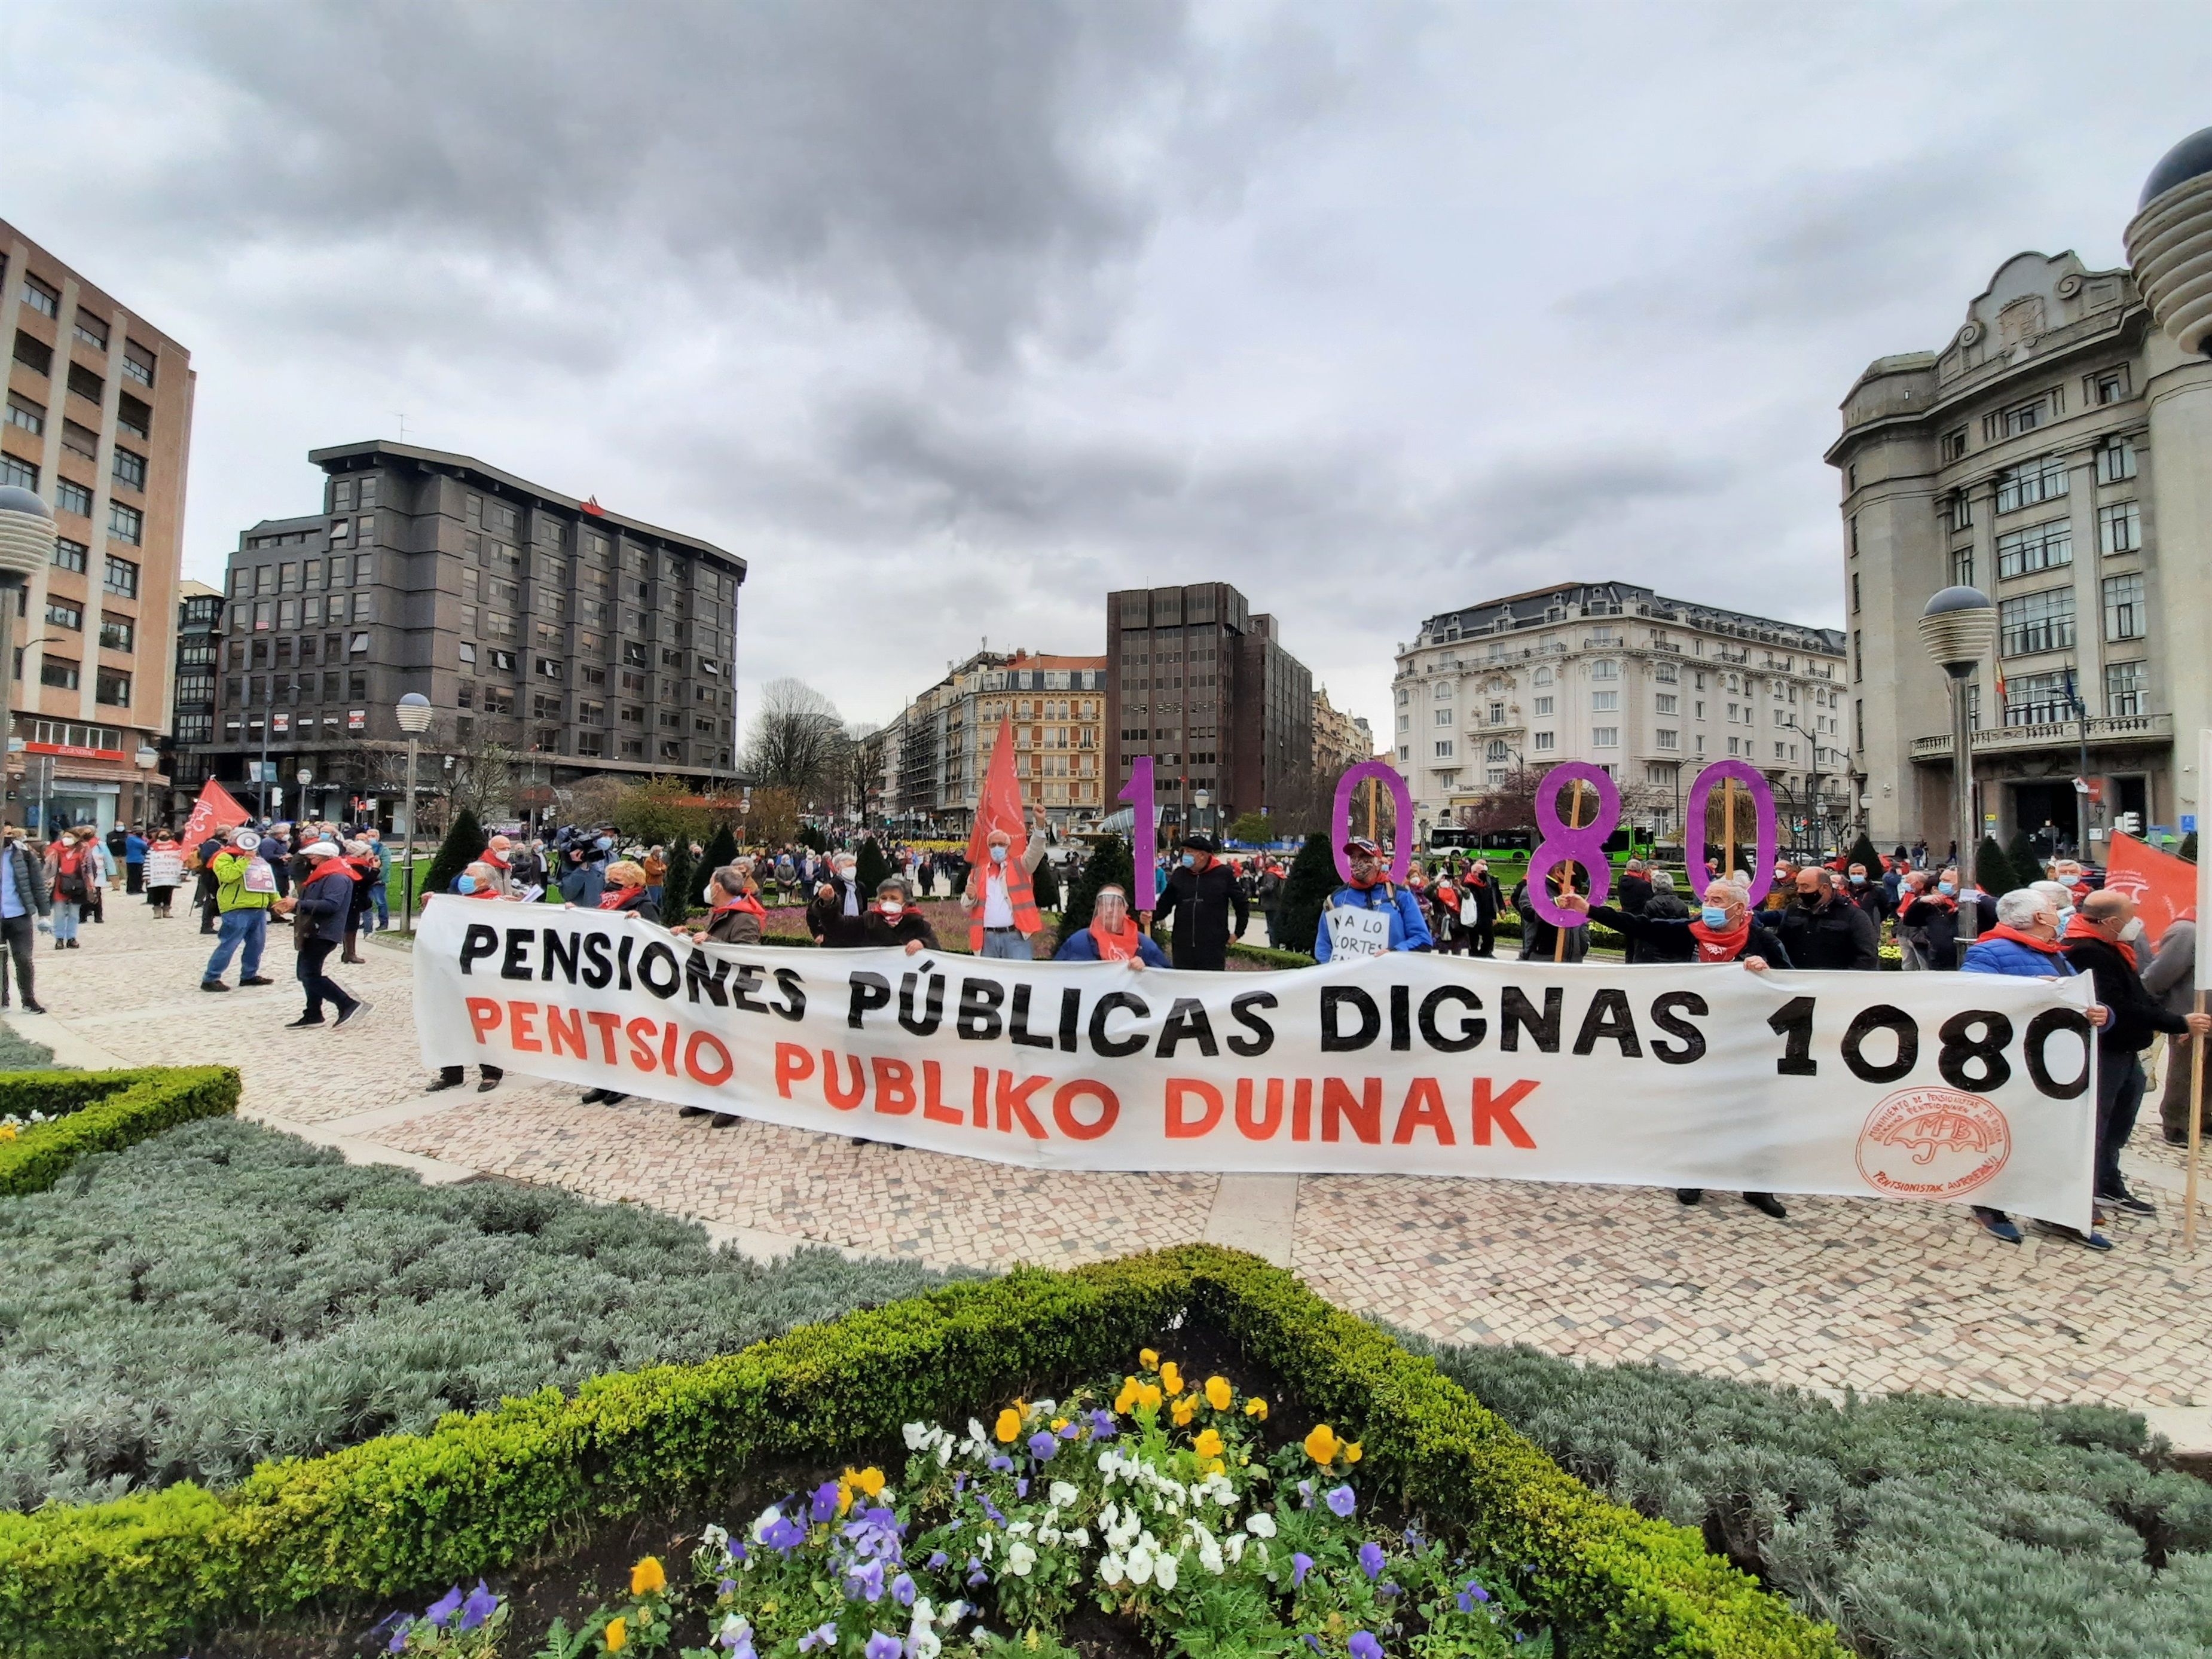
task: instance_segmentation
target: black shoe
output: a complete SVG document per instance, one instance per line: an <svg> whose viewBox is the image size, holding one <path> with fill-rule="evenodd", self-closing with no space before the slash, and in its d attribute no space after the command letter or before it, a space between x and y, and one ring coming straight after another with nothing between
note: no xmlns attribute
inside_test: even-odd
<svg viewBox="0 0 2212 1659"><path fill-rule="evenodd" d="M76 939L72 939L66 942L68 949L74 950L80 948L79 941Z"/></svg>
<svg viewBox="0 0 2212 1659"><path fill-rule="evenodd" d="M581 1097L580 1103L589 1104L604 1103L611 1097L609 1091L599 1087L595 1087L586 1091Z"/></svg>
<svg viewBox="0 0 2212 1659"><path fill-rule="evenodd" d="M1703 1194L1703 1188L1676 1188L1675 1194L1680 1203L1686 1206L1693 1206L1700 1203Z"/></svg>
<svg viewBox="0 0 2212 1659"><path fill-rule="evenodd" d="M44 1014L47 1012L43 1006L32 1001L26 1000L21 1004L21 1012L32 1014Z"/></svg>
<svg viewBox="0 0 2212 1659"><path fill-rule="evenodd" d="M2032 1224L2038 1233L2077 1243L2099 1253L2108 1252L2113 1249L2112 1242L2100 1232L2082 1233L2080 1230L2043 1220L2036 1220Z"/></svg>
<svg viewBox="0 0 2212 1659"><path fill-rule="evenodd" d="M464 1080L461 1077L447 1078L441 1075L424 1088L424 1093L438 1092L461 1085Z"/></svg>
<svg viewBox="0 0 2212 1659"><path fill-rule="evenodd" d="M725 1113L714 1113L708 1126L712 1129L719 1130L736 1127L743 1121L738 1115Z"/></svg>
<svg viewBox="0 0 2212 1659"><path fill-rule="evenodd" d="M599 1103L611 1106L626 1102L629 1097L625 1093L602 1091Z"/></svg>
<svg viewBox="0 0 2212 1659"><path fill-rule="evenodd" d="M2124 1214L2140 1217L2153 1217L2158 1212L2154 1205L2124 1189L2115 1193L2097 1194L2097 1203L2116 1209Z"/></svg>
<svg viewBox="0 0 2212 1659"><path fill-rule="evenodd" d="M54 949L58 952L66 949L68 942L61 939L55 939L54 944Z"/></svg>
<svg viewBox="0 0 2212 1659"><path fill-rule="evenodd" d="M349 1024L364 1022L373 1010L373 1005L366 1000L357 1000L341 1012L334 1024L338 1027L344 1027Z"/></svg>
<svg viewBox="0 0 2212 1659"><path fill-rule="evenodd" d="M273 984L274 981L265 976L258 975L249 977L242 978L240 983L241 987L264 987Z"/></svg>
<svg viewBox="0 0 2212 1659"><path fill-rule="evenodd" d="M308 1017L304 1015L299 1018L289 1023L284 1029L300 1029L312 1027L320 1027L326 1023L321 1016Z"/></svg>
<svg viewBox="0 0 2212 1659"><path fill-rule="evenodd" d="M487 1093L499 1088L501 1079L494 1078L480 1080L477 1091L480 1093Z"/></svg>
<svg viewBox="0 0 2212 1659"><path fill-rule="evenodd" d="M2162 1133L2166 1144L2177 1146L2185 1146L2188 1136L2185 1130L2165 1129Z"/></svg>
<svg viewBox="0 0 2212 1659"><path fill-rule="evenodd" d="M1788 1212L1784 1206L1770 1193L1761 1192L1745 1192L1741 1195L1747 1205L1775 1219L1786 1219Z"/></svg>
<svg viewBox="0 0 2212 1659"><path fill-rule="evenodd" d="M233 988L220 980L203 980L200 988L204 992L228 992Z"/></svg>
<svg viewBox="0 0 2212 1659"><path fill-rule="evenodd" d="M693 1105L684 1105L678 1108L678 1115L683 1118L692 1118L710 1115L710 1109Z"/></svg>

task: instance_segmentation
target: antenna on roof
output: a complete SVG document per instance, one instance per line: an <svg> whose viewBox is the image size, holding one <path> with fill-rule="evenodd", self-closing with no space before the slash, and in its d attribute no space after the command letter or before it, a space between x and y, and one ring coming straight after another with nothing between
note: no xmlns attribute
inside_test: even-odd
<svg viewBox="0 0 2212 1659"><path fill-rule="evenodd" d="M399 441L405 442L407 435L406 428L407 416L404 411L395 412L399 423Z"/></svg>

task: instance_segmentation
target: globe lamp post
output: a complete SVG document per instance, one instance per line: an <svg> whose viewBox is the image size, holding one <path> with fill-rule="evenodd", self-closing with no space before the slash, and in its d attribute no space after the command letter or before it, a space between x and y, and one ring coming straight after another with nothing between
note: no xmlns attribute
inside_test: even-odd
<svg viewBox="0 0 2212 1659"><path fill-rule="evenodd" d="M1996 640L1997 613L1985 595L1969 586L1948 586L1930 599L1917 626L1929 655L1948 677L1953 732L1953 816L1960 896L1966 895L1973 885L1975 854L1978 845L1973 805L1968 684Z"/></svg>

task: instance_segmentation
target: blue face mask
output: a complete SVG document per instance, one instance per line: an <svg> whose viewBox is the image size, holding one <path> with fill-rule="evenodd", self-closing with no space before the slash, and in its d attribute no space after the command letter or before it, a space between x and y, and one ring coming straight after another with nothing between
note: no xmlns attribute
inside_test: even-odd
<svg viewBox="0 0 2212 1659"><path fill-rule="evenodd" d="M600 850L604 851L611 849L613 843L611 837L602 836L596 839L594 846Z"/></svg>
<svg viewBox="0 0 2212 1659"><path fill-rule="evenodd" d="M1701 909L1701 920L1707 927L1716 930L1723 929L1727 921L1727 912L1723 908L1707 904Z"/></svg>
<svg viewBox="0 0 2212 1659"><path fill-rule="evenodd" d="M465 894L471 893L476 890L477 884L475 878L465 874L457 878L456 886L459 892Z"/></svg>
<svg viewBox="0 0 2212 1659"><path fill-rule="evenodd" d="M1955 896L1957 890L1955 884L1949 882L1940 882L1938 885L1938 892L1944 896Z"/></svg>
<svg viewBox="0 0 2212 1659"><path fill-rule="evenodd" d="M1864 885L1867 878L1863 874L1855 873L1850 876L1850 883L1854 885Z"/></svg>
<svg viewBox="0 0 2212 1659"><path fill-rule="evenodd" d="M1002 864L1006 861L1009 849L1004 846L994 846L989 849L992 860L995 863Z"/></svg>
<svg viewBox="0 0 2212 1659"><path fill-rule="evenodd" d="M1181 866L1187 868L1194 866L1195 862L1194 856L1186 853L1181 856L1180 862Z"/></svg>

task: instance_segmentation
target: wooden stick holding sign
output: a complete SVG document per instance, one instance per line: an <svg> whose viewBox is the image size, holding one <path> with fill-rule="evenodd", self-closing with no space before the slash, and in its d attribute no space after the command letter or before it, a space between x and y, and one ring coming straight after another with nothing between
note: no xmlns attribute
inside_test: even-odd
<svg viewBox="0 0 2212 1659"><path fill-rule="evenodd" d="M1583 789L1581 779L1575 779L1571 785L1572 793L1567 828L1571 831L1580 830ZM1562 860L1552 875L1559 893L1563 894L1572 891L1572 872L1576 866L1571 860ZM1567 936L1565 929L1555 927L1554 963L1564 962L1565 940Z"/></svg>
<svg viewBox="0 0 2212 1659"><path fill-rule="evenodd" d="M1737 866L1737 847L1735 831L1735 782L1732 777L1723 780L1723 847L1724 860L1720 874L1721 879L1732 882L1734 872Z"/></svg>

